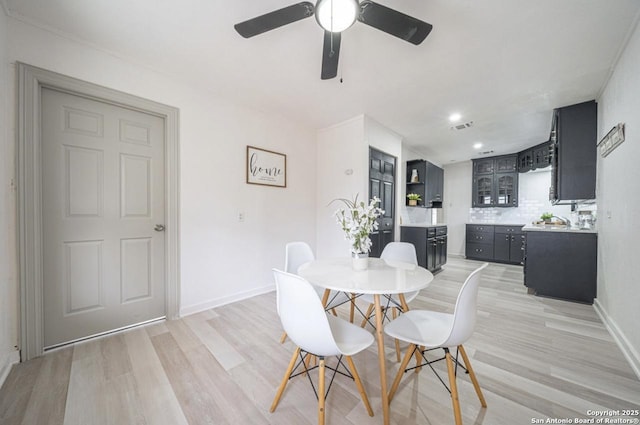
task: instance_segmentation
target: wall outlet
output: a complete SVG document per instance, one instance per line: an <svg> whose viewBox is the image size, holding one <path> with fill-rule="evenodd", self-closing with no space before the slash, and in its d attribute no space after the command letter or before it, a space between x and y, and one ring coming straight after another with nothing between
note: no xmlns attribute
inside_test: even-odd
<svg viewBox="0 0 640 425"><path fill-rule="evenodd" d="M245 220L245 213L241 211L242 212L238 212L238 222L244 222Z"/></svg>

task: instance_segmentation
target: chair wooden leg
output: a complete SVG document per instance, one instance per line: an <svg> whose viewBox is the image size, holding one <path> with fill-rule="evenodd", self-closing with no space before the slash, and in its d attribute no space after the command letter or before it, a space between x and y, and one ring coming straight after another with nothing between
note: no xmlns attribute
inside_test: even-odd
<svg viewBox="0 0 640 425"><path fill-rule="evenodd" d="M325 421L325 362L324 357L320 357L319 368L318 401L318 425L324 425Z"/></svg>
<svg viewBox="0 0 640 425"><path fill-rule="evenodd" d="M454 367L454 363L450 353L448 349L447 349L445 354L448 372L449 381L455 421L455 425L462 425L462 421L459 401L457 387L455 372Z"/></svg>
<svg viewBox="0 0 640 425"><path fill-rule="evenodd" d="M390 390L388 397L390 403L397 389L403 374L409 362L413 355L413 352L416 347L414 344L410 344L396 376Z"/></svg>
<svg viewBox="0 0 640 425"><path fill-rule="evenodd" d="M280 343L283 344L285 341L287 337L287 333L285 332L283 332L280 339Z"/></svg>
<svg viewBox="0 0 640 425"><path fill-rule="evenodd" d="M361 327L363 328L366 326L367 322L367 321L371 316L374 306L373 304L370 304L368 308L364 318L362 322L361 323Z"/></svg>
<svg viewBox="0 0 640 425"><path fill-rule="evenodd" d="M473 370L469 359L463 346L458 346L459 351L462 356L464 363L479 399L481 403L482 407L487 407L486 402L480 387L475 374Z"/></svg>
<svg viewBox="0 0 640 425"><path fill-rule="evenodd" d="M333 315L337 317L338 315L338 314L335 308L332 308L331 311Z"/></svg>
<svg viewBox="0 0 640 425"><path fill-rule="evenodd" d="M419 373L421 371L422 357L421 353L425 350L425 346L420 346L418 351L417 349L415 353L416 364L416 368L414 369L415 373Z"/></svg>
<svg viewBox="0 0 640 425"><path fill-rule="evenodd" d="M304 359L305 369L309 369L311 364L312 359L313 360L315 361L314 356L311 354L307 353ZM306 375L307 371L305 370L304 374Z"/></svg>
<svg viewBox="0 0 640 425"><path fill-rule="evenodd" d="M271 406L270 411L272 414L276 409L278 404L287 384L287 383L295 365L298 356L299 356L301 349L297 347L291 359L282 381Z"/></svg>
<svg viewBox="0 0 640 425"><path fill-rule="evenodd" d="M395 346L397 362L400 362L401 360L400 344L398 339L395 339ZM398 315L398 309L393 307L392 312L392 319L396 319Z"/></svg>
<svg viewBox="0 0 640 425"><path fill-rule="evenodd" d="M365 391L358 373L354 364L351 356L345 356L352 374L354 378L355 382L369 416L374 416L374 414Z"/></svg>

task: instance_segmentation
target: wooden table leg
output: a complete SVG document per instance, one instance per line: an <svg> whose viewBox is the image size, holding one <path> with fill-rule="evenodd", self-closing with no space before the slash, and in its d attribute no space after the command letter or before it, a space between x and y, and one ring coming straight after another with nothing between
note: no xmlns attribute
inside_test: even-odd
<svg viewBox="0 0 640 425"><path fill-rule="evenodd" d="M389 403L387 390L386 369L386 364L383 335L383 320L382 311L379 294L374 294L374 299L376 322L376 333L378 349L380 376L383 416L383 421L384 425L389 425L390 421L389 408Z"/></svg>
<svg viewBox="0 0 640 425"><path fill-rule="evenodd" d="M355 306L355 301L356 297L355 293L351 293L350 296L351 294L350 301L351 299L350 306L350 322L352 323L354 322Z"/></svg>

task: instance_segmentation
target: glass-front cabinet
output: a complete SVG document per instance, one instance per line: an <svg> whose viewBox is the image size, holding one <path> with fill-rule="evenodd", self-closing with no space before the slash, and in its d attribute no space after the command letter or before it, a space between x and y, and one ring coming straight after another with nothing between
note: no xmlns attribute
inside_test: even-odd
<svg viewBox="0 0 640 425"><path fill-rule="evenodd" d="M517 154L473 160L473 176L472 199L472 207L518 207L518 175L517 171L518 159Z"/></svg>
<svg viewBox="0 0 640 425"><path fill-rule="evenodd" d="M517 173L498 173L495 175L496 195L496 206L517 206Z"/></svg>
<svg viewBox="0 0 640 425"><path fill-rule="evenodd" d="M474 196L473 203L473 207L482 207L491 206L494 201L494 192L493 175L487 176L478 176L474 178L474 186L473 190Z"/></svg>

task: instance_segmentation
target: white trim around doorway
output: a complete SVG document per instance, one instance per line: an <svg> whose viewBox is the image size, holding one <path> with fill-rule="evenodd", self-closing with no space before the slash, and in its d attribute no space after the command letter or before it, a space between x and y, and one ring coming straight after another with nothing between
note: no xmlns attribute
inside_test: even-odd
<svg viewBox="0 0 640 425"><path fill-rule="evenodd" d="M179 112L176 108L25 64L17 62L18 86L17 161L18 197L17 209L18 219L18 247L21 317L20 344L21 361L26 361L44 353L43 318L43 256L41 172L41 145L40 130L41 90L45 87L139 111L163 118L165 123L165 153L166 245L165 249L166 301L165 311L167 319L176 319L180 316L179 206Z"/></svg>

